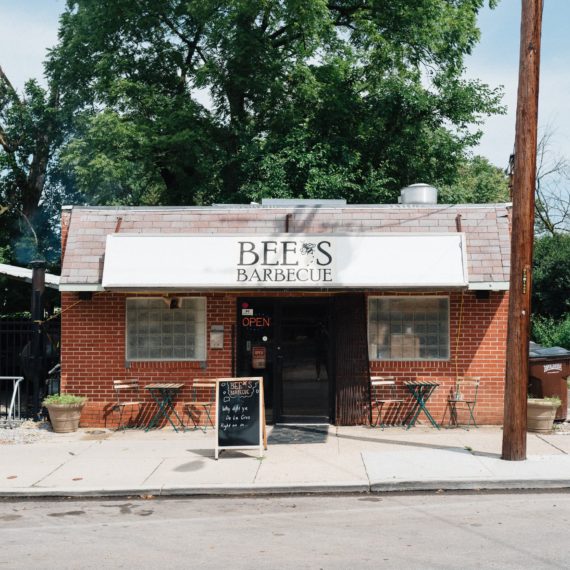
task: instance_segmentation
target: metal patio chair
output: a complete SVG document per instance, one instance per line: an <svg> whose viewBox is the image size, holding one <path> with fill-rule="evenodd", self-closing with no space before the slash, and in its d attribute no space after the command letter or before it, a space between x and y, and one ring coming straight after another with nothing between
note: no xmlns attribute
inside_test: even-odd
<svg viewBox="0 0 570 570"><path fill-rule="evenodd" d="M393 423L397 423L403 402L403 399L397 398L396 385L395 378L391 376L371 376L372 409L377 411L376 420L371 422L371 427L376 427L380 426L383 430L385 426L385 418L393 416ZM388 408L393 408L392 411L383 412Z"/></svg>
<svg viewBox="0 0 570 570"><path fill-rule="evenodd" d="M125 380L127 381L118 380L114 380L113 383L116 399L116 403L113 407L114 410L119 412L119 418L117 430L131 428L141 427L136 420L140 416L144 402L140 396L138 379ZM122 420L125 409L129 409L130 413L128 418L132 418L133 408L138 408L134 426L126 424L122 425Z"/></svg>
<svg viewBox="0 0 570 570"><path fill-rule="evenodd" d="M480 377L465 376L461 377L457 377L454 389L448 399L450 410L450 425L458 428L457 406L463 406L468 410L469 416L466 428L469 428L472 422L474 427L478 427L476 423L474 414L480 382Z"/></svg>
<svg viewBox="0 0 570 570"><path fill-rule="evenodd" d="M195 429L200 429L206 433L208 425L215 429L214 421L212 414L212 409L215 404L215 392L216 382L212 379L194 379L192 387L192 401L185 404L188 414L193 423ZM203 413L206 415L206 424L203 426L199 424Z"/></svg>

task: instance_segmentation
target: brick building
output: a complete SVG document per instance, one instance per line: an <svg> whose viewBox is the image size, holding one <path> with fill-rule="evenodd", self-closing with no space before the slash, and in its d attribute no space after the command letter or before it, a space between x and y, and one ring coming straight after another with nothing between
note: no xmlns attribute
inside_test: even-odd
<svg viewBox="0 0 570 570"><path fill-rule="evenodd" d="M177 399L179 410L193 397L193 379L255 375L264 377L267 415L269 422L326 422L355 425L369 420L369 374L396 376L399 397L405 397L404 381L431 376L440 384L429 403L434 417L441 422L448 415L447 399L456 376L473 375L482 379L476 413L478 424L500 424L502 420L506 341L510 242L509 205L347 205L338 201L302 202L263 201L262 205L197 207L65 207L62 213L63 262L60 289L62 293L62 391L85 395L89 399L81 419L84 426L115 425L113 381L137 378L142 386L151 381L181 382L185 385Z"/></svg>

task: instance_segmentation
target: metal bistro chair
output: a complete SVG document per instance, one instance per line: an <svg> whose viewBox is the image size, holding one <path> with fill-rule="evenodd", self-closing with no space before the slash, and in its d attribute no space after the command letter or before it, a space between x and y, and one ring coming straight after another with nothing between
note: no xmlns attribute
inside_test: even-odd
<svg viewBox="0 0 570 570"><path fill-rule="evenodd" d="M209 379L194 379L192 389L192 401L185 404L189 416L193 423L195 429L201 429L205 433L209 424L213 428L215 428L214 421L212 417L212 409L215 404L215 390L216 384L215 380ZM201 414L205 413L207 421L205 426L200 425ZM202 396L203 392L206 392L206 397Z"/></svg>
<svg viewBox="0 0 570 570"><path fill-rule="evenodd" d="M137 417L140 415L144 402L141 400L139 392L139 384L138 379L126 380L128 381L114 380L113 385L117 402L113 407L114 410L119 412L119 420L117 430L124 429L131 427L137 428L140 425L130 426L126 424L121 428L123 415L126 408L129 408L131 418L133 408L138 408Z"/></svg>
<svg viewBox="0 0 570 570"><path fill-rule="evenodd" d="M391 376L371 376L372 407L377 409L376 421L371 424L372 427L378 427L379 424L382 429L385 427L385 418L390 412L383 414L384 409L391 406L396 408L393 413L394 421L398 419L403 400L396 397L396 385L395 378Z"/></svg>
<svg viewBox="0 0 570 570"><path fill-rule="evenodd" d="M472 422L474 427L478 427L475 420L474 412L477 401L478 392L480 381L480 377L464 376L462 377L457 377L454 391L450 395L448 399L450 410L450 425L458 427L457 406L464 406L468 411L470 416L466 427L469 428Z"/></svg>

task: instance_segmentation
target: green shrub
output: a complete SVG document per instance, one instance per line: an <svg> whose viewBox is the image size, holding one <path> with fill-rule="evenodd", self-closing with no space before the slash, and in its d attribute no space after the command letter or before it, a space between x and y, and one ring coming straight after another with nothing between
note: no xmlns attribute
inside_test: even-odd
<svg viewBox="0 0 570 570"><path fill-rule="evenodd" d="M62 393L58 395L52 395L45 398L42 403L43 406L54 405L81 405L86 402L87 398L71 394Z"/></svg>
<svg viewBox="0 0 570 570"><path fill-rule="evenodd" d="M550 317L536 316L532 317L532 325L531 336L535 342L546 347L555 346L563 347L570 350L570 313L567 313L564 319L557 320Z"/></svg>

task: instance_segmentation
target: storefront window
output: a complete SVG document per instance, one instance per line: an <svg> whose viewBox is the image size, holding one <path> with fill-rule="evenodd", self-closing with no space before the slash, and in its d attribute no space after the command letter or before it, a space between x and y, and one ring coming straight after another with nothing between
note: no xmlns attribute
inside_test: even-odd
<svg viewBox="0 0 570 570"><path fill-rule="evenodd" d="M445 297L422 297L369 297L368 331L370 360L449 360L449 299Z"/></svg>
<svg viewBox="0 0 570 570"><path fill-rule="evenodd" d="M132 298L127 300L127 333L127 360L135 361L158 360L206 360L206 332L205 328L206 312L206 298L181 298L174 301L161 298Z"/></svg>

